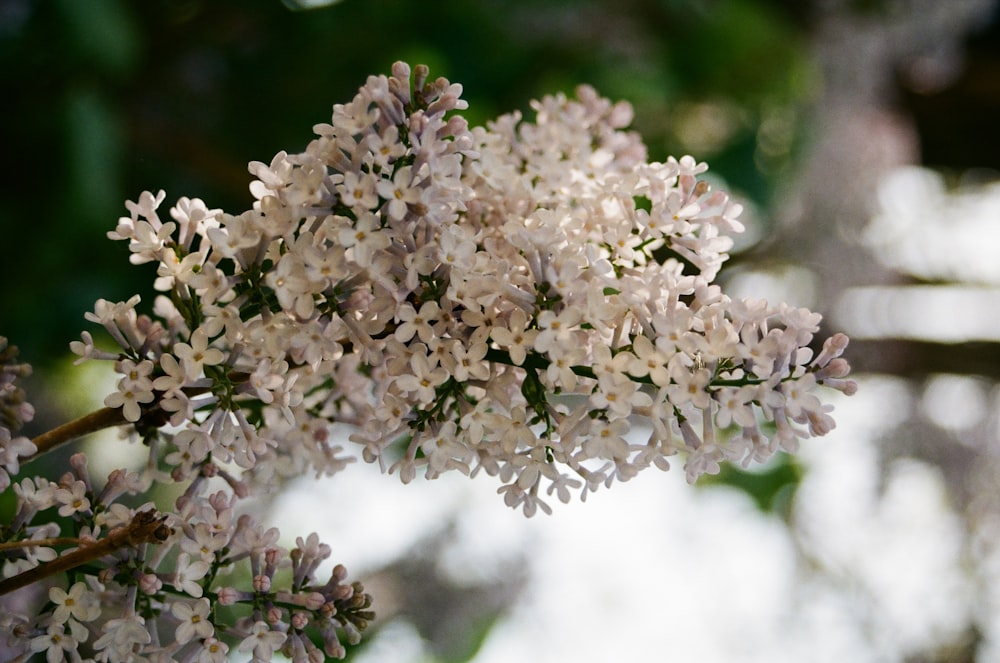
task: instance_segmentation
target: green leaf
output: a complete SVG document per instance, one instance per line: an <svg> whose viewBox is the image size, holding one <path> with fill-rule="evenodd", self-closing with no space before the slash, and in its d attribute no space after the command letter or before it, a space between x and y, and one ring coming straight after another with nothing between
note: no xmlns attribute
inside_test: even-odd
<svg viewBox="0 0 1000 663"><path fill-rule="evenodd" d="M699 485L712 486L726 486L735 488L747 494L762 512L787 517L790 509L792 498L802 478L802 471L790 455L780 454L769 464L752 470L744 470L727 463L723 465L719 475L705 476L699 481Z"/></svg>

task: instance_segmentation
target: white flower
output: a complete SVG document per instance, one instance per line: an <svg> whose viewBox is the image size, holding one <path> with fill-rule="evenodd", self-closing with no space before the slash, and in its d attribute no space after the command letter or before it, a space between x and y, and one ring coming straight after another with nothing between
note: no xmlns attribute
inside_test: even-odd
<svg viewBox="0 0 1000 663"><path fill-rule="evenodd" d="M534 347L537 351L557 356L572 349L573 344L579 340L575 330L582 320L582 314L580 310L574 307L567 307L561 313L557 314L552 311L543 311L538 318L538 325L540 332L535 339Z"/></svg>
<svg viewBox="0 0 1000 663"><path fill-rule="evenodd" d="M81 341L71 341L70 346L71 353L72 352L80 357L74 361L74 365L78 365L90 359L96 359L113 360L118 358L116 354L100 350L95 346L92 335L86 330L81 333Z"/></svg>
<svg viewBox="0 0 1000 663"><path fill-rule="evenodd" d="M394 125L389 125L380 134L374 133L368 135L365 140L365 145L373 156L374 163L382 169L387 168L393 161L406 153L406 146L400 141L398 128Z"/></svg>
<svg viewBox="0 0 1000 663"><path fill-rule="evenodd" d="M629 430L628 419L618 419L611 421L596 419L590 425L589 437L583 444L583 450L589 458L601 458L621 461L625 459L628 453L628 444L623 437Z"/></svg>
<svg viewBox="0 0 1000 663"><path fill-rule="evenodd" d="M578 347L571 347L557 355L550 358L550 363L546 370L546 378L551 385L560 387L566 391L571 392L576 390L579 380L574 368L586 364L586 354L584 348Z"/></svg>
<svg viewBox="0 0 1000 663"><path fill-rule="evenodd" d="M414 185L417 183L411 166L405 166L395 171L391 181L384 179L377 181L376 188L378 194L387 201L387 207L389 218L395 220L402 220L406 214L408 205L415 205L421 201L421 189Z"/></svg>
<svg viewBox="0 0 1000 663"><path fill-rule="evenodd" d="M308 319L312 315L314 308L314 301L311 281L304 262L300 254L301 249L284 254L277 263L274 269L268 272L265 280L267 284L275 293L283 309L293 312L299 319Z"/></svg>
<svg viewBox="0 0 1000 663"><path fill-rule="evenodd" d="M815 386L815 374L808 373L799 379L782 383L780 390L784 397L784 408L790 418L801 423L806 421L809 413L822 412L823 405L812 391Z"/></svg>
<svg viewBox="0 0 1000 663"><path fill-rule="evenodd" d="M247 383L256 397L264 403L271 403L274 399L274 392L286 384L283 375L287 374L288 366L286 362L281 362L276 366L272 366L272 360L267 358L258 364L256 368L250 376Z"/></svg>
<svg viewBox="0 0 1000 663"><path fill-rule="evenodd" d="M117 343L123 348L138 348L142 345L135 328L137 317L135 307L141 300L139 295L135 295L126 301L114 303L100 298L95 304L94 312L85 313L84 317L89 321L101 324Z"/></svg>
<svg viewBox="0 0 1000 663"><path fill-rule="evenodd" d="M517 307L508 318L506 327L500 326L494 326L491 330L491 336L499 345L507 350L514 364L519 366L524 363L527 351L532 347L539 332L537 329L527 329L528 318L525 312Z"/></svg>
<svg viewBox="0 0 1000 663"><path fill-rule="evenodd" d="M98 514L95 518L95 524L98 528L105 529L110 529L127 526L135 516L137 511L121 503L114 503L109 506L108 509Z"/></svg>
<svg viewBox="0 0 1000 663"><path fill-rule="evenodd" d="M439 259L443 265L453 266L464 269L475 261L476 244L470 231L465 230L463 226L450 225L444 227L439 242Z"/></svg>
<svg viewBox="0 0 1000 663"><path fill-rule="evenodd" d="M444 368L437 366L424 354L414 354L410 359L411 373L401 375L396 378L395 384L402 392L414 394L417 401L423 403L429 403L434 400L436 387L444 383L448 378L448 373Z"/></svg>
<svg viewBox="0 0 1000 663"><path fill-rule="evenodd" d="M67 517L79 512L84 513L90 510L91 504L87 496L87 486L83 481L77 480L72 482L69 488L58 488L54 494L55 501L60 505L58 512L60 516Z"/></svg>
<svg viewBox="0 0 1000 663"><path fill-rule="evenodd" d="M197 522L191 530L185 530L187 535L180 540L180 546L183 551L191 555L196 556L207 562L212 562L216 552L228 544L228 537L223 533L212 531L205 522Z"/></svg>
<svg viewBox="0 0 1000 663"><path fill-rule="evenodd" d="M375 179L370 173L348 171L344 174L342 182L335 187L345 205L349 206L357 213L363 213L374 209L378 203L378 197L375 190Z"/></svg>
<svg viewBox="0 0 1000 663"><path fill-rule="evenodd" d="M171 466L181 468L186 473L196 464L206 459L212 449L213 439L207 432L193 425L180 431L173 436L172 442L176 447L176 451L169 454L165 457L165 461Z"/></svg>
<svg viewBox="0 0 1000 663"><path fill-rule="evenodd" d="M181 390L189 380L185 371L174 355L165 352L160 358L160 365L165 374L160 376L153 380L152 385L154 389L170 394L180 394Z"/></svg>
<svg viewBox="0 0 1000 663"><path fill-rule="evenodd" d="M179 235L179 245L186 250L190 248L191 242L196 235L203 232L209 227L215 227L217 223L214 218L222 212L218 209L208 209L204 201L198 198L192 199L182 196L169 211L172 218L178 223Z"/></svg>
<svg viewBox="0 0 1000 663"><path fill-rule="evenodd" d="M87 622L96 619L101 613L100 603L94 595L88 591L84 582L75 582L68 592L59 587L52 587L49 591L49 599L55 606L53 613L53 620L58 623L64 623L71 617L81 622Z"/></svg>
<svg viewBox="0 0 1000 663"><path fill-rule="evenodd" d="M646 336L637 336L633 341L633 348L634 358L630 359L627 369L629 374L639 378L647 376L657 387L663 387L670 383L670 375L667 367L669 356L658 348Z"/></svg>
<svg viewBox="0 0 1000 663"><path fill-rule="evenodd" d="M361 267L367 267L371 265L375 253L389 246L392 240L389 234L381 230L378 217L372 213L368 212L359 216L353 227L342 229L339 234L339 241L345 248L351 248L354 261Z"/></svg>
<svg viewBox="0 0 1000 663"><path fill-rule="evenodd" d="M273 527L266 529L260 525L255 524L240 529L240 537L232 542L232 546L234 550L247 551L253 553L260 553L270 548L273 548L280 536L279 528Z"/></svg>
<svg viewBox="0 0 1000 663"><path fill-rule="evenodd" d="M124 380L120 382L120 389L110 394L105 398L104 403L108 408L121 408L124 418L130 422L136 422L141 418L142 412L141 404L153 402L155 396L151 390L142 390Z"/></svg>
<svg viewBox="0 0 1000 663"><path fill-rule="evenodd" d="M214 626L208 618L211 607L208 598L202 598L197 601L187 602L176 601L171 604L171 613L180 621L175 631L175 641L179 644L184 644L196 637L205 640L211 637L214 633Z"/></svg>
<svg viewBox="0 0 1000 663"><path fill-rule="evenodd" d="M450 344L452 355L447 364L454 379L460 382L465 382L471 379L476 380L487 380L490 375L490 364L484 360L488 349L487 343L481 341L471 344L468 348L461 342L456 341Z"/></svg>
<svg viewBox="0 0 1000 663"><path fill-rule="evenodd" d="M210 637L203 641L202 649L198 654L197 663L225 663L229 660L228 655L229 648L227 644L218 640L214 637Z"/></svg>
<svg viewBox="0 0 1000 663"><path fill-rule="evenodd" d="M721 469L720 462L723 458L722 450L716 444L703 444L697 448L691 451L685 464L685 469L686 477L689 483L693 483L697 478L703 474L707 474L714 475L719 473Z"/></svg>
<svg viewBox="0 0 1000 663"><path fill-rule="evenodd" d="M711 372L705 368L687 367L678 361L672 361L670 365L672 377L674 381L667 389L668 396L674 405L681 406L690 403L695 407L702 410L707 410L710 403L710 395L707 388L711 379Z"/></svg>
<svg viewBox="0 0 1000 663"><path fill-rule="evenodd" d="M394 333L395 338L402 342L407 342L416 335L425 343L430 343L435 336L434 325L441 313L438 303L432 300L422 304L418 313L409 303L401 305L396 317L399 324Z"/></svg>
<svg viewBox="0 0 1000 663"><path fill-rule="evenodd" d="M168 292L180 284L188 284L201 269L206 257L203 252L194 252L181 257L171 250L161 252L157 273L159 277L154 282L154 289L161 291Z"/></svg>
<svg viewBox="0 0 1000 663"><path fill-rule="evenodd" d="M457 469L468 475L469 471L468 461L472 454L471 450L456 440L456 423L449 421L444 424L436 434L425 436L421 448L428 463L428 478L432 478L438 474L447 470Z"/></svg>
<svg viewBox="0 0 1000 663"><path fill-rule="evenodd" d="M30 642L30 649L34 652L45 652L47 663L59 663L68 659L67 654L71 652L76 652L80 643L85 642L89 634L86 628L79 623L71 619L67 624L58 621L51 624L45 634L32 638ZM66 626L70 628L66 633Z"/></svg>
<svg viewBox="0 0 1000 663"><path fill-rule="evenodd" d="M35 511L41 511L47 509L56 504L55 492L58 488L57 484L50 482L43 477L26 477L18 483L13 483L13 489L18 499L18 504Z"/></svg>
<svg viewBox="0 0 1000 663"><path fill-rule="evenodd" d="M20 458L31 456L37 452L36 446L29 438L22 436L12 437L7 429L0 427L0 465L8 472L12 475L17 475L20 470Z"/></svg>
<svg viewBox="0 0 1000 663"><path fill-rule="evenodd" d="M257 252L258 246L263 238L262 232L255 222L260 213L254 209L238 216L223 214L219 217L221 226L217 228L208 228L207 237L212 246L212 250L222 256L236 261L243 270L249 267Z"/></svg>
<svg viewBox="0 0 1000 663"><path fill-rule="evenodd" d="M137 646L142 646L151 642L151 636L146 627L144 619L137 615L130 615L120 618L115 618L108 621L102 626L102 634L94 643L94 648L99 651L99 657L111 663L126 663L134 658Z"/></svg>
<svg viewBox="0 0 1000 663"><path fill-rule="evenodd" d="M652 402L651 396L639 390L639 384L621 375L607 374L601 376L598 381L598 388L591 396L591 403L598 408L606 409L609 414L616 418L626 418L631 415L633 410L650 406Z"/></svg>
<svg viewBox="0 0 1000 663"><path fill-rule="evenodd" d="M224 272L212 263L199 264L198 270L186 276L186 284L198 294L201 300L202 306L206 306L218 301L229 301L233 296L229 280Z"/></svg>
<svg viewBox="0 0 1000 663"><path fill-rule="evenodd" d="M751 406L756 394L756 388L748 385L739 388L727 387L720 388L714 395L719 404L719 408L716 414L716 424L721 428L725 428L734 423L746 427L756 426L756 417Z"/></svg>
<svg viewBox="0 0 1000 663"><path fill-rule="evenodd" d="M258 621L253 626L249 635L238 645L238 652L248 652L252 651L254 660L269 661L273 655L274 651L282 645L287 637L285 633L279 631L271 630L266 622Z"/></svg>
<svg viewBox="0 0 1000 663"><path fill-rule="evenodd" d="M118 391L110 393L105 399L105 405L114 408L122 408L124 417L131 422L138 421L142 413L141 404L152 402L156 398L152 392L154 385L149 376L153 369L153 363L147 359L137 363L125 358L116 364L116 371L123 375L118 384Z"/></svg>
<svg viewBox="0 0 1000 663"><path fill-rule="evenodd" d="M190 343L178 343L174 345L174 354L179 360L184 369L187 379L194 380L200 376L204 366L212 366L222 363L226 356L219 348L209 348L209 342L206 332L199 327L191 333Z"/></svg>
<svg viewBox="0 0 1000 663"><path fill-rule="evenodd" d="M192 561L189 553L183 552L178 555L176 569L172 581L173 586L177 589L197 598L202 596L204 587L196 581L201 580L210 570L210 564L203 559Z"/></svg>
<svg viewBox="0 0 1000 663"><path fill-rule="evenodd" d="M495 454L499 456L511 456L518 450L529 449L536 444L537 438L531 427L530 414L524 406L519 405L511 408L509 412L505 414L494 412L479 412L487 408L480 406L473 414L479 415L474 417L470 416L462 424L467 426L474 425L481 429L475 434L470 434L470 442L478 445L486 439L494 442L489 448ZM499 444L499 449L493 448L495 444Z"/></svg>

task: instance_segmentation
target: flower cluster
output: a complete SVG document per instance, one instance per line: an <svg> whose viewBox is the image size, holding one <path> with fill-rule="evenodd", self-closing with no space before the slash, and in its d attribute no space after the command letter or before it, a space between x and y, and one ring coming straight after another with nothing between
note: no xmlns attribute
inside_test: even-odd
<svg viewBox="0 0 1000 663"><path fill-rule="evenodd" d="M15 435L25 423L30 422L34 416L34 407L24 399L26 395L24 389L16 383L19 378L24 378L31 374L31 365L17 362L18 350L16 346L10 346L6 337L0 336L0 493L10 487L10 477L18 474L20 470L20 459L33 455L36 451L35 445L27 437Z"/></svg>
<svg viewBox="0 0 1000 663"><path fill-rule="evenodd" d="M251 163L253 206L237 215L210 208L200 199L181 198L160 218L165 193L143 193L108 236L128 243L131 263L156 265L158 296L149 313L138 312L139 296L120 303L99 300L87 319L103 327L117 347L109 351L87 332L70 347L83 360L109 360L119 380L91 428L122 423L150 449L145 473L115 472L102 489L90 486L82 459L57 483L27 478L16 484L18 513L7 540L52 539L59 532L31 524L34 515L52 509L73 522L79 546L57 559L51 546L24 542L5 576L39 563L95 554L97 541L116 542L98 576L83 575L67 590L53 589L41 618L22 624L32 649L57 657L95 631L98 659L123 660L136 653L215 661L232 645L264 661L279 649L296 660L319 660L314 640L324 641L327 655L342 655L337 633L355 639L370 617L367 596L337 568L325 585L312 576L330 550L311 537L287 553L277 545L278 534L235 514L238 498L271 489L287 476L335 474L352 459L330 434L333 423L351 424L363 458L410 481L421 470L429 479L451 470L496 476L505 502L529 515L549 509L545 494L567 501L655 466L663 470L680 453L690 481L728 461L749 465L833 428L828 406L814 393L818 384L853 393L842 333L811 350L821 317L807 310L727 297L713 282L728 254L742 208L701 178L707 167L688 156L652 164L639 137L627 131L632 111L581 86L574 100L558 94L535 102L533 122L514 112L476 129L463 120L461 87L398 62L389 76L372 76L349 104L338 105L303 152ZM115 498L143 493L152 481L183 483L184 495L147 539L133 540L128 523L149 520L150 508L126 509ZM19 457L46 450L49 439L18 440L0 438L6 472L17 475ZM126 592L125 605L98 630L84 625L108 616L106 597L115 583ZM251 588L237 589L222 574L243 560L250 565ZM226 608L243 605L250 611L224 629L218 624ZM288 590L271 587L277 568L293 570ZM175 625L171 646L160 646L157 635L166 619Z"/></svg>
<svg viewBox="0 0 1000 663"><path fill-rule="evenodd" d="M314 661L346 654L340 637L356 644L372 616L369 598L359 583L345 584L346 570L337 565L326 582L316 579L317 570L332 552L314 533L288 551L278 543L279 530L261 526L248 515L236 512L238 498L230 491L216 491L201 495L190 488L177 502L176 513L159 514L151 503L130 509L118 498L148 494L151 477L125 470L114 470L101 487L92 485L84 454L72 455L71 470L54 483L40 477L27 477L13 485L17 506L11 523L1 527L3 560L1 594L64 571L70 578L68 589L52 585L32 616L14 613L6 614L9 652L40 652L50 661L81 660L81 652L90 651L95 661L226 661L231 646L264 662L277 650L297 661ZM275 579L276 571L290 569L290 578Z"/></svg>
<svg viewBox="0 0 1000 663"><path fill-rule="evenodd" d="M105 401L135 423L154 408L180 431L162 434L173 479L192 477L204 463L233 463L255 484L305 472L333 473L346 461L329 438L330 422L354 423L364 456L410 480L421 467L429 478L448 470L497 475L508 505L547 509L539 489L566 500L570 487L591 491L684 452L689 480L726 462L763 461L779 449L794 450L799 438L826 433L834 423L812 388L819 383L851 392L842 334L830 338L815 359L809 349L821 316L802 309L729 299L713 282L740 226L740 207L699 177L707 168L690 157L649 164L641 139L626 130L632 111L582 86L575 101L558 95L536 102L533 124L515 113L471 130L461 115L460 87L398 62L391 77L370 77L351 103L334 107L332 123L316 125L317 138L301 154L278 153L269 164L252 162L254 206L235 216L182 197L164 222L157 212L165 194L144 193L109 236L129 243L132 262L157 264L156 320L135 313L136 298L118 305L101 301L90 316L118 342L119 389ZM626 434L641 418L653 433L643 445ZM102 356L87 334L73 349L84 357Z"/></svg>

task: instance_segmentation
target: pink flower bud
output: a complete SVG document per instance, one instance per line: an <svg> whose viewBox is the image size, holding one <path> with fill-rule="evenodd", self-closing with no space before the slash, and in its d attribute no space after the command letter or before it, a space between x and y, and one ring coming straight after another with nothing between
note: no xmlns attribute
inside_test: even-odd
<svg viewBox="0 0 1000 663"><path fill-rule="evenodd" d="M271 578L266 575L254 575L253 582L253 587L256 592L265 593L270 591L271 583Z"/></svg>
<svg viewBox="0 0 1000 663"><path fill-rule="evenodd" d="M309 622L309 617L305 612L298 612L293 613L291 619L291 624L293 628L300 630L305 629Z"/></svg>
<svg viewBox="0 0 1000 663"><path fill-rule="evenodd" d="M217 593L219 605L226 606L234 605L241 597L241 592L231 587L222 587Z"/></svg>
<svg viewBox="0 0 1000 663"><path fill-rule="evenodd" d="M307 609L315 611L322 607L325 604L326 600L322 594L318 592L312 592L304 596L304 605Z"/></svg>
<svg viewBox="0 0 1000 663"><path fill-rule="evenodd" d="M139 588L144 594L151 595L159 591L162 587L162 581L154 574L147 573L142 575L139 580Z"/></svg>

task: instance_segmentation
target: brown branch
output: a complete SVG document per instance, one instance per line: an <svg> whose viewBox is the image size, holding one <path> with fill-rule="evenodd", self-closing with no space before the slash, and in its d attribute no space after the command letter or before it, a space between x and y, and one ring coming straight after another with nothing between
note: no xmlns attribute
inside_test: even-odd
<svg viewBox="0 0 1000 663"><path fill-rule="evenodd" d="M104 407L39 435L32 440L38 450L33 454L22 459L22 463L28 462L68 442L93 432L107 428L128 423L123 414L121 408L112 408Z"/></svg>
<svg viewBox="0 0 1000 663"><path fill-rule="evenodd" d="M158 428L167 423L169 414L160 407L161 393L157 392L157 398L151 403L147 404L141 408L142 412L140 419L135 422L129 422L124 416L122 408L102 408L39 435L31 440L37 449L34 454L22 458L21 463L27 463L62 445L85 435L108 428L132 423L141 428L151 427ZM234 371L230 373L230 380L246 381L250 375ZM190 396L207 392L208 388L185 388L184 392Z"/></svg>
<svg viewBox="0 0 1000 663"><path fill-rule="evenodd" d="M155 510L139 511L128 524L112 529L105 538L85 545L73 551L66 553L52 561L40 565L4 580L0 581L0 596L16 590L43 579L72 569L110 554L121 548L132 548L144 543L161 543L167 539L172 532L165 524L166 516L158 514Z"/></svg>

